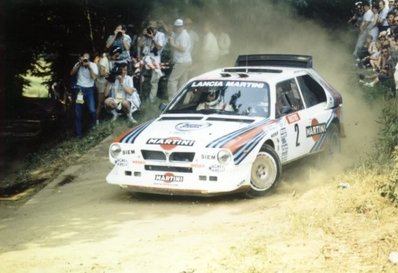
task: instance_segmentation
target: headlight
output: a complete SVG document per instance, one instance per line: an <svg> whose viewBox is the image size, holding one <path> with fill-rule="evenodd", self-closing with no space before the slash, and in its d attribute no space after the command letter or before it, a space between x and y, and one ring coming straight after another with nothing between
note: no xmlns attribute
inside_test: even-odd
<svg viewBox="0 0 398 273"><path fill-rule="evenodd" d="M110 147L110 154L112 158L117 158L121 152L121 148L119 144L112 144Z"/></svg>
<svg viewBox="0 0 398 273"><path fill-rule="evenodd" d="M222 150L218 152L217 157L219 163L222 164L228 164L232 157L232 153L231 155L230 151L226 150Z"/></svg>

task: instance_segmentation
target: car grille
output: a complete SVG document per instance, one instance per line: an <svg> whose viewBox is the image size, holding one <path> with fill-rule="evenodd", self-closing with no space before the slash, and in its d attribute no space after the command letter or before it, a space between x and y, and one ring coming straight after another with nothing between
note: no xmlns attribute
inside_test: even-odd
<svg viewBox="0 0 398 273"><path fill-rule="evenodd" d="M145 170L150 171L164 171L173 172L188 173L192 173L192 167L183 167L167 166L149 165L145 165Z"/></svg>
<svg viewBox="0 0 398 273"><path fill-rule="evenodd" d="M149 160L164 161L168 160L170 162L192 162L194 158L195 154L196 153L190 152L174 152L168 155L168 159L166 155L163 151L143 150L141 150L142 155L145 160Z"/></svg>

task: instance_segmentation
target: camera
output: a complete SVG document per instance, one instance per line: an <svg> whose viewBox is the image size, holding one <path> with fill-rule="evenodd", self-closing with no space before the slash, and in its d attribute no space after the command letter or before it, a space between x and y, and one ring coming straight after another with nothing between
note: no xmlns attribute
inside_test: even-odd
<svg viewBox="0 0 398 273"><path fill-rule="evenodd" d="M123 32L122 31L118 31L116 35L116 39L122 38L123 36Z"/></svg>
<svg viewBox="0 0 398 273"><path fill-rule="evenodd" d="M149 51L155 55L153 56L158 56L158 48L155 46Z"/></svg>
<svg viewBox="0 0 398 273"><path fill-rule="evenodd" d="M154 29L151 27L147 27L145 30L145 35L148 36L153 34L154 33Z"/></svg>
<svg viewBox="0 0 398 273"><path fill-rule="evenodd" d="M107 78L106 76L106 80L111 83L114 83L117 77L117 76L122 75L122 67L120 67L120 66L116 64L115 67L113 67L108 76Z"/></svg>

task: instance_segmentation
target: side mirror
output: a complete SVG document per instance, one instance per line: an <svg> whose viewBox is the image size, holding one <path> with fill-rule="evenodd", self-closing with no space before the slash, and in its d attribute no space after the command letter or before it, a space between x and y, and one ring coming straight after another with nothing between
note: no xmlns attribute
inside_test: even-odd
<svg viewBox="0 0 398 273"><path fill-rule="evenodd" d="M166 109L167 105L167 104L162 102L162 103L159 104L159 110L162 112Z"/></svg>

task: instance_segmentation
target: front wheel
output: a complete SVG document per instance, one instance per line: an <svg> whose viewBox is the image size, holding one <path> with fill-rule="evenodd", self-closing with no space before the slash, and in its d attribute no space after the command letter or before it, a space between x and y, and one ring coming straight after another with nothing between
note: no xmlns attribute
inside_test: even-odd
<svg viewBox="0 0 398 273"><path fill-rule="evenodd" d="M250 190L245 194L249 197L255 197L264 195L269 192L273 190L276 186L279 180L281 173L281 164L278 156L272 147L268 145L264 145L261 149L257 156L252 165L251 172Z"/></svg>

